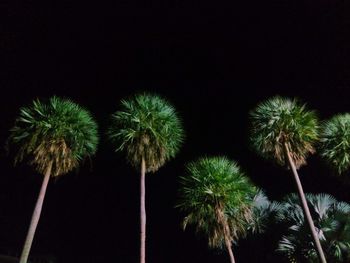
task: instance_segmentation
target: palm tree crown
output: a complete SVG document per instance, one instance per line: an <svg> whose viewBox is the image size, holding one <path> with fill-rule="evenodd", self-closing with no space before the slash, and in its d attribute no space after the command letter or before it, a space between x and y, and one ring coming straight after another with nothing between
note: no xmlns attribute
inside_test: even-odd
<svg viewBox="0 0 350 263"><path fill-rule="evenodd" d="M287 161L283 149L285 143L288 146L291 156L294 161L297 168L305 164L307 155L314 152L313 144L318 138L318 123L315 113L306 109L305 105L300 104L296 99L291 100L287 98L276 96L261 103L250 113L252 124L251 138L252 144L256 151L266 158L275 160L282 165L286 165Z"/></svg>
<svg viewBox="0 0 350 263"><path fill-rule="evenodd" d="M31 164L33 164L38 172L44 174L50 162L52 165L52 176L58 176L66 173L77 167L80 160L86 156L93 155L96 151L98 140L97 129L97 125L88 111L69 100L62 99L57 97L51 97L46 104L39 100L34 100L31 106L20 108L20 113L13 127L10 132L9 142L17 146L18 150L16 161L22 161L24 158L29 159Z"/></svg>
<svg viewBox="0 0 350 263"><path fill-rule="evenodd" d="M346 171L350 166L350 114L346 113L346 114L337 115L332 118L324 123L322 127L321 137L320 140L321 156L340 174Z"/></svg>
<svg viewBox="0 0 350 263"><path fill-rule="evenodd" d="M315 226L318 230L318 234L324 248L327 257L330 262L349 262L350 258L350 205L344 202L338 202L333 196L326 194L307 194L306 196L313 215ZM307 223L304 217L301 206L298 203L298 198L296 194L291 194L280 205L280 210L278 214L279 221L288 227L286 234L279 243L278 251L286 255L293 262L319 262L316 250L313 244L311 235L307 232Z"/></svg>
<svg viewBox="0 0 350 263"><path fill-rule="evenodd" d="M174 157L178 151L183 140L184 134L181 122L172 105L164 99L156 95L145 94L141 94L135 96L129 100L122 100L122 110L115 112L112 116L112 124L108 131L108 136L117 146L117 151L125 150L127 154L127 160L136 167L139 167L143 157L146 163L147 172L153 172L157 170L169 159Z"/></svg>
<svg viewBox="0 0 350 263"><path fill-rule="evenodd" d="M229 228L228 238L230 242L235 241L241 236L245 235L252 216L251 205L257 190L243 174L237 164L224 157L214 157L210 158L202 158L197 161L188 164L187 169L188 175L181 178L182 187L180 191L181 198L177 206L187 214L183 222L184 229L189 224L194 224L196 228L197 232L201 232L208 237L209 246L214 248L223 247L225 235L225 230L222 226L223 221L227 223Z"/></svg>

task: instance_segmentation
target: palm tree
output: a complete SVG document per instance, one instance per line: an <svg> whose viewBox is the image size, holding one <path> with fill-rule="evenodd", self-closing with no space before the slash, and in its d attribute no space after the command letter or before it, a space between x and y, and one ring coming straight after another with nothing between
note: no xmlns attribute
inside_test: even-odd
<svg viewBox="0 0 350 263"><path fill-rule="evenodd" d="M306 197L312 213L314 216L314 222L319 230L319 237L325 250L327 257L330 262L338 263L343 262L349 262L350 258L350 205L344 202L338 202L333 196L326 194L307 194ZM279 243L278 251L287 256L291 262L318 262L317 252L312 242L312 238L306 230L307 224L300 205L296 202L298 198L295 194L291 194L281 204L281 208L277 216L280 222L289 227Z"/></svg>
<svg viewBox="0 0 350 263"><path fill-rule="evenodd" d="M183 228L185 229L188 224L193 224L198 232L204 233L208 238L209 247L214 248L221 248L225 246L229 254L231 263L235 263L232 247L232 242L237 241L239 237L245 236L252 220L252 205L254 196L257 191L256 189L243 174L237 164L224 157L213 157L209 158L205 157L187 165L187 176L181 177L181 181L182 187L180 191L180 200L177 206L188 215L183 219Z"/></svg>
<svg viewBox="0 0 350 263"><path fill-rule="evenodd" d="M315 113L306 109L305 105L301 105L296 99L292 100L276 96L261 103L250 113L252 124L251 140L254 148L259 153L265 158L275 160L279 164L283 166L289 166L293 173L302 207L315 243L320 260L324 263L326 260L316 231L313 222L305 197L304 193L297 170L299 168L306 163L307 156L315 152L313 144L318 140L318 128L317 119Z"/></svg>
<svg viewBox="0 0 350 263"><path fill-rule="evenodd" d="M56 177L65 174L78 167L80 161L87 156L91 156L95 153L98 141L97 130L97 126L95 122L88 111L69 100L65 100L57 97L51 97L47 103L37 100L33 101L32 105L21 108L18 116L12 129L8 142L14 145L18 151L15 159L15 163L25 159L35 167L36 171L44 176L43 182L41 188L35 207L20 259L20 263L26 263L28 258L36 229L40 216L47 187L50 177Z"/></svg>
<svg viewBox="0 0 350 263"><path fill-rule="evenodd" d="M340 114L333 117L322 125L322 131L320 136L320 140L321 156L335 169L339 175L343 173L350 168L350 113Z"/></svg>
<svg viewBox="0 0 350 263"><path fill-rule="evenodd" d="M128 100L122 100L122 110L115 112L112 116L112 124L108 131L109 138L116 146L116 151L126 151L127 159L134 167L141 169L140 186L140 228L141 226L140 259L141 263L145 263L146 227L145 190L145 174L148 172L156 172L168 160L174 157L179 150L181 144L184 138L184 133L181 122L174 109L168 101L156 95L144 94L139 94Z"/></svg>

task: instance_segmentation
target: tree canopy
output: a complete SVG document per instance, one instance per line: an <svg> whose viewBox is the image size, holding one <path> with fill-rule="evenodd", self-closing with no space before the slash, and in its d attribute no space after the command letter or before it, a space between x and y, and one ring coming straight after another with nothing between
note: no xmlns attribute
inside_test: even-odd
<svg viewBox="0 0 350 263"><path fill-rule="evenodd" d="M275 160L281 165L286 165L286 160L283 148L286 142L292 158L297 168L305 164L307 156L315 151L313 144L318 140L318 121L315 112L307 110L306 106L295 99L290 99L277 96L260 103L250 114L252 125L250 138L253 148L265 158Z"/></svg>
<svg viewBox="0 0 350 263"><path fill-rule="evenodd" d="M253 200L257 190L243 173L235 162L231 161L224 157L204 157L187 165L187 175L181 178L181 183L180 198L178 206L182 211L186 213L183 223L184 229L189 224L193 224L198 232L203 233L208 239L209 246L216 248L222 247L224 243L225 233L222 223L226 222L230 229L228 238L232 242L245 235L252 220L252 208Z"/></svg>
<svg viewBox="0 0 350 263"><path fill-rule="evenodd" d="M327 161L338 174L340 174L344 172L350 168L350 114L346 113L347 114L340 114L333 117L322 125L322 129L320 141L321 156Z"/></svg>
<svg viewBox="0 0 350 263"><path fill-rule="evenodd" d="M146 168L148 172L153 172L157 170L169 159L174 157L179 150L184 138L184 133L181 121L174 108L169 102L157 95L145 94L138 94L131 98L122 101L120 110L112 114L112 122L107 133L109 138L116 146L116 151L126 151L128 161L138 169L144 157L146 164Z"/></svg>
<svg viewBox="0 0 350 263"><path fill-rule="evenodd" d="M10 131L9 144L14 144L17 151L16 162L28 159L30 163L34 165L37 171L44 174L49 163L52 162L52 176L56 176L67 173L78 166L80 160L87 156L93 155L96 151L98 142L97 125L90 113L85 109L70 100L64 99L57 97L52 97L48 101L34 100L30 106L22 107L13 127Z"/></svg>

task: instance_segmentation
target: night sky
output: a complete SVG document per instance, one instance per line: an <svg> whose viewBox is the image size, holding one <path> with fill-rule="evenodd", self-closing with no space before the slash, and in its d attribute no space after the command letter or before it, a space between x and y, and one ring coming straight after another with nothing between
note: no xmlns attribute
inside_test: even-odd
<svg viewBox="0 0 350 263"><path fill-rule="evenodd" d="M193 229L183 232L181 228L182 214L174 208L177 199L178 177L184 174L184 164L203 155L225 155L237 161L256 185L264 189L271 200L278 200L296 188L288 171L260 158L249 149L248 138L249 124L248 113L258 102L274 95L297 97L317 111L321 120L338 113L350 111L350 39L348 29L350 25L348 2L327 0L209 1L175 0L142 2L138 0L96 1L37 1L1 0L0 5L0 63L1 113L0 142L3 146L20 108L36 98L46 98L55 95L69 98L91 110L99 125L101 140L96 156L84 162L79 170L51 181L48 190L32 250L33 255L52 254L62 263L138 262L139 242L139 173L127 164L123 155L115 153L113 148L103 137L109 122L109 115L118 109L120 100L137 92L148 91L164 96L175 106L183 120L186 136L186 140L178 156L154 174L147 174L147 258L150 263L228 262L227 254L207 249L206 240L195 235ZM20 253L42 178L28 165L13 166L13 156L0 146L0 253L16 255ZM317 156L310 157L308 165L300 170L305 192L327 192L344 201L350 201L350 181L335 177ZM266 238L256 237L242 241L234 250L238 262L281 262L279 258L270 256L274 249L270 234ZM343 177L350 177L350 172Z"/></svg>

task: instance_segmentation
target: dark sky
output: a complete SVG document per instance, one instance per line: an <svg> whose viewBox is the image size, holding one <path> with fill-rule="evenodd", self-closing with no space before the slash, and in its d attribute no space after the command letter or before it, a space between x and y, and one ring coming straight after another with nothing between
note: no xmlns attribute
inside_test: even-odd
<svg viewBox="0 0 350 263"><path fill-rule="evenodd" d="M185 163L202 155L225 155L237 161L257 185L265 189L270 198L277 200L295 189L288 172L256 156L248 147L248 112L260 101L276 94L299 98L318 111L321 120L336 113L350 111L350 71L349 2L328 0L208 1L177 0L144 2L137 0L103 1L35 1L1 0L0 7L0 86L2 92L0 141L3 145L20 107L37 98L45 98L55 95L71 98L91 110L99 123L102 136L107 126L109 115L118 109L120 99L140 91L154 92L166 97L172 102L182 116L187 135L186 141L178 157L157 172L147 176L148 240L148 261L153 263L228 262L227 255L208 250L204 239L196 238L192 230L183 233L180 226L182 216L174 207L177 198L178 176L183 175ZM33 255L53 254L63 263L137 262L139 238L138 203L139 198L138 173L127 165L123 156L113 152L113 148L102 137L98 153L91 161L86 161L79 170L50 183L33 247ZM0 156L0 252L14 254L20 251L42 179L26 165L13 167L12 158L2 150ZM309 165L300 171L306 192L328 192L345 201L350 201L349 183L334 177L316 155L310 158ZM271 243L257 239L242 241L234 252L240 262L281 262L265 256L273 250Z"/></svg>

